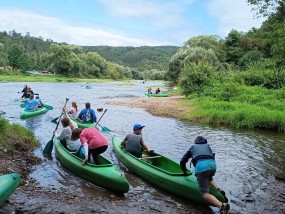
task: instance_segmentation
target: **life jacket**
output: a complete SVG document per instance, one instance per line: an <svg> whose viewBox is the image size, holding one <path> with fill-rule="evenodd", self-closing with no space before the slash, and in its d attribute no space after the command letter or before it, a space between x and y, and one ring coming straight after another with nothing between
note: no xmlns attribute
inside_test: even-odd
<svg viewBox="0 0 285 214"><path fill-rule="evenodd" d="M141 139L141 135L137 135L132 133L129 136L129 137L126 142L125 146L125 150L129 152L135 156L138 157L140 156L142 151L142 147L140 143Z"/></svg>
<svg viewBox="0 0 285 214"><path fill-rule="evenodd" d="M197 142L192 146L191 150L192 158L192 162L195 168L198 160L205 159L213 159L214 161L214 156L215 156L213 152L212 151L211 147L207 144L207 141L199 141L201 142Z"/></svg>

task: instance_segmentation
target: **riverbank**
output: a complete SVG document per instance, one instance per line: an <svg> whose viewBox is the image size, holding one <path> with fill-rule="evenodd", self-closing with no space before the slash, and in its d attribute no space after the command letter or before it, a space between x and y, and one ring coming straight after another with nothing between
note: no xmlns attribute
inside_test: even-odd
<svg viewBox="0 0 285 214"><path fill-rule="evenodd" d="M67 77L59 75L46 75L32 74L16 72L12 73L12 71L9 72L5 71L0 71L0 82L90 82L88 83L94 82L98 83L105 82L109 82L113 80L107 79L101 79L93 78L95 79L83 78L77 78Z"/></svg>
<svg viewBox="0 0 285 214"><path fill-rule="evenodd" d="M108 104L115 105L120 105L129 107L134 108L142 108L146 110L148 112L154 115L158 116L174 118L181 119L185 119L187 116L191 111L191 107L189 108L184 104L183 104L186 100L185 101L185 96L172 96L168 97L153 97L139 98L126 100L116 101L109 102ZM188 101L189 105L191 105L191 101Z"/></svg>

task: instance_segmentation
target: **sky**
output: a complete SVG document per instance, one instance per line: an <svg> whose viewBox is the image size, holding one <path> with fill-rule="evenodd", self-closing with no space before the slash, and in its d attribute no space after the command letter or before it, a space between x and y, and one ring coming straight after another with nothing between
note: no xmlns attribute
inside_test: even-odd
<svg viewBox="0 0 285 214"><path fill-rule="evenodd" d="M86 46L106 45L113 46L148 46L171 45L180 46L190 38L195 36L204 35L217 35L224 39L233 28L239 31L247 32L253 27L257 28L261 26L263 19L255 19L250 6L248 6L246 0L136 0L0 0L0 32L4 31L8 32L13 30L25 36L28 31L31 36L39 37L40 36L46 39L51 39L56 42L64 42L77 45Z"/></svg>

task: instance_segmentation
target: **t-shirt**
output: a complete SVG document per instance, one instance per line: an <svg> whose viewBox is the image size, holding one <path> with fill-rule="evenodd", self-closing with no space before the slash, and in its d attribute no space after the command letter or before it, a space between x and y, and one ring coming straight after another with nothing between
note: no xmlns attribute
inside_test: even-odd
<svg viewBox="0 0 285 214"><path fill-rule="evenodd" d="M32 111L30 110L34 110L34 108L38 106L38 102L37 101L33 99L31 100L32 99L28 99L24 101L24 102L26 106L25 110Z"/></svg>
<svg viewBox="0 0 285 214"><path fill-rule="evenodd" d="M89 108L84 108L86 109L83 109L80 113L78 117L84 122L96 122L97 118L96 119L95 111L93 109Z"/></svg>
<svg viewBox="0 0 285 214"><path fill-rule="evenodd" d="M86 128L81 132L80 137L80 141L83 146L85 142L86 144L87 142L89 150L90 149L94 149L103 146L108 145L108 142L104 135L100 134L102 133L97 130L97 129L93 127L88 127L90 128Z"/></svg>
<svg viewBox="0 0 285 214"><path fill-rule="evenodd" d="M77 118L77 112L79 112L75 109L77 108L71 107L69 110L70 117L73 118Z"/></svg>

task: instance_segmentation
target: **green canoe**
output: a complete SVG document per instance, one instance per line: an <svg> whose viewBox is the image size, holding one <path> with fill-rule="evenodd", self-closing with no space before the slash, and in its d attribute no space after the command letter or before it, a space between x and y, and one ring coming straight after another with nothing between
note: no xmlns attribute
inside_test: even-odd
<svg viewBox="0 0 285 214"><path fill-rule="evenodd" d="M22 112L21 111L20 117L21 119L25 119L27 118L36 116L42 114L46 113L48 110L47 108L43 107L35 111L31 111L25 110Z"/></svg>
<svg viewBox="0 0 285 214"><path fill-rule="evenodd" d="M168 97L168 94L164 93L155 94L151 94L145 93L146 96L151 97Z"/></svg>
<svg viewBox="0 0 285 214"><path fill-rule="evenodd" d="M20 180L20 175L17 173L10 173L12 174L8 174L0 176L0 205L2 205L9 196L15 191L19 184Z"/></svg>
<svg viewBox="0 0 285 214"><path fill-rule="evenodd" d="M82 128L82 129L91 127L95 127L95 125L94 123L88 122L85 123L80 121L76 119L71 118L71 120L77 124L78 128ZM96 127L99 131L102 131L102 129L98 124Z"/></svg>
<svg viewBox="0 0 285 214"><path fill-rule="evenodd" d="M54 142L55 150L58 158L61 164L77 176L82 178L96 185L113 191L119 193L124 193L128 192L129 188L129 183L119 170L114 166L112 162L100 155L99 156L99 165L91 164L87 163L85 166L81 166L82 160L67 150L63 147L59 140L55 139Z"/></svg>
<svg viewBox="0 0 285 214"><path fill-rule="evenodd" d="M43 103L43 107L47 108L49 110L53 110L53 106L50 105L46 103ZM25 108L26 107L25 103L21 103L20 106L21 108Z"/></svg>
<svg viewBox="0 0 285 214"><path fill-rule="evenodd" d="M116 154L123 164L127 167L133 172L142 178L156 186L167 191L183 198L188 199L199 204L208 206L209 205L200 195L198 187L197 180L193 172L189 170L190 175L188 176L183 175L179 163L162 155L158 153L152 152L147 154L147 152L143 153L149 155L148 157L138 158L134 156L122 149L120 147L121 140L113 136L112 138L113 148ZM224 202L224 197L215 188L211 186L210 189L210 193L214 195L220 201Z"/></svg>

